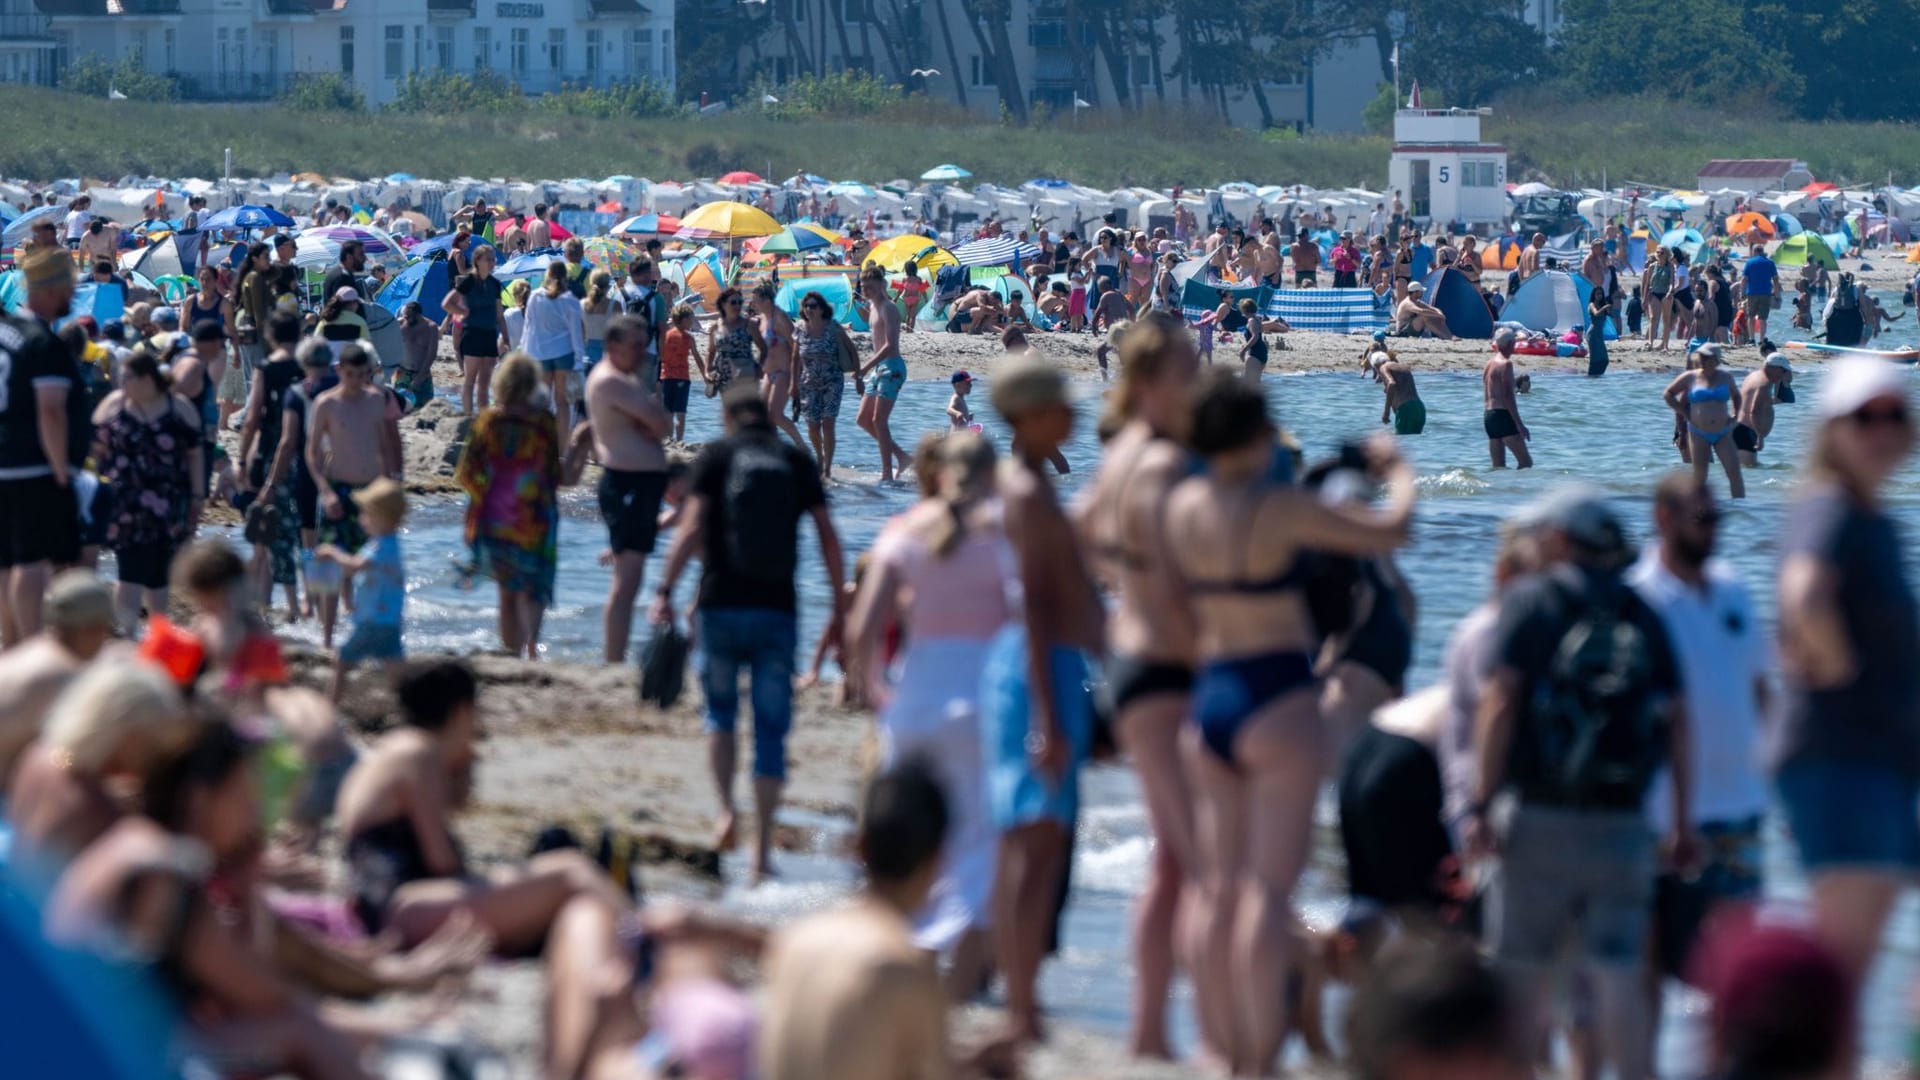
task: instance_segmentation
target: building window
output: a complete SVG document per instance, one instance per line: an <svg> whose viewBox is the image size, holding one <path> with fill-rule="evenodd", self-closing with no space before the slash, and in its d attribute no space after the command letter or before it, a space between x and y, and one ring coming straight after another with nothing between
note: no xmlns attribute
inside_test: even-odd
<svg viewBox="0 0 1920 1080"><path fill-rule="evenodd" d="M602 38L601 31L597 29L587 29L585 33L585 69L590 77L598 73L600 66L599 56L602 45Z"/></svg>
<svg viewBox="0 0 1920 1080"><path fill-rule="evenodd" d="M985 87L992 83L992 73L989 65L985 64L982 57L975 55L970 58L970 76L969 85L973 87Z"/></svg>
<svg viewBox="0 0 1920 1080"><path fill-rule="evenodd" d="M1461 182L1464 187L1483 188L1493 188L1498 186L1497 165L1492 161L1467 161L1460 166Z"/></svg>
<svg viewBox="0 0 1920 1080"><path fill-rule="evenodd" d="M631 29L629 41L629 72L632 77L638 79L650 79L653 73L652 60L652 29Z"/></svg>
<svg viewBox="0 0 1920 1080"><path fill-rule="evenodd" d="M169 72L175 70L176 64L175 58L177 37L177 31L172 28L165 28L163 32L163 49L164 69Z"/></svg>
<svg viewBox="0 0 1920 1080"><path fill-rule="evenodd" d="M260 48L265 61L264 69L270 79L277 79L278 69L278 31L274 29L263 29L261 33Z"/></svg>
<svg viewBox="0 0 1920 1080"><path fill-rule="evenodd" d="M566 31L561 28L554 28L549 30L548 52L548 66L555 72L564 71L566 64L565 51Z"/></svg>
<svg viewBox="0 0 1920 1080"><path fill-rule="evenodd" d="M869 56L855 56L851 57L842 57L843 70L871 74L874 68L873 58Z"/></svg>
<svg viewBox="0 0 1920 1080"><path fill-rule="evenodd" d="M663 80L669 81L673 78L674 66L674 57L672 35L672 29L663 29L661 33L661 71Z"/></svg>
<svg viewBox="0 0 1920 1080"><path fill-rule="evenodd" d="M528 70L530 58L530 30L526 28L515 28L510 31L510 68L516 75L523 74Z"/></svg>
<svg viewBox="0 0 1920 1080"><path fill-rule="evenodd" d="M1133 82L1137 85L1151 85L1153 81L1151 58L1147 56L1136 56L1132 58L1133 76Z"/></svg>
<svg viewBox="0 0 1920 1080"><path fill-rule="evenodd" d="M474 55L474 67L476 71L489 69L491 65L491 28L485 27L475 27L473 33Z"/></svg>
<svg viewBox="0 0 1920 1080"><path fill-rule="evenodd" d="M70 65L72 57L73 41L72 31L66 30L57 30L52 33L55 42L54 59L56 71L63 71Z"/></svg>
<svg viewBox="0 0 1920 1080"><path fill-rule="evenodd" d="M1036 48L1061 48L1066 46L1068 37L1065 20L1032 21L1028 27L1029 45Z"/></svg>
<svg viewBox="0 0 1920 1080"><path fill-rule="evenodd" d="M435 28L435 39L437 66L444 70L454 69L454 28L450 26L440 26Z"/></svg>
<svg viewBox="0 0 1920 1080"><path fill-rule="evenodd" d="M248 55L249 35L247 28L239 28L234 31L233 53L234 59L233 66L236 72L243 76L249 71Z"/></svg>
<svg viewBox="0 0 1920 1080"><path fill-rule="evenodd" d="M131 30L129 53L136 65L144 67L147 48L147 28L135 28Z"/></svg>
<svg viewBox="0 0 1920 1080"><path fill-rule="evenodd" d="M424 26L416 24L413 28L413 52L411 70L418 70L425 67L424 50Z"/></svg>
<svg viewBox="0 0 1920 1080"><path fill-rule="evenodd" d="M842 14L844 21L851 23L868 22L873 21L872 6L872 0L842 0Z"/></svg>
<svg viewBox="0 0 1920 1080"><path fill-rule="evenodd" d="M342 26L339 31L340 51L340 70L343 76L350 78L354 75L355 70L354 41L354 28L350 26Z"/></svg>
<svg viewBox="0 0 1920 1080"><path fill-rule="evenodd" d="M389 25L384 28L384 76L389 79L398 79L402 76L405 66L405 52L406 28L401 25Z"/></svg>

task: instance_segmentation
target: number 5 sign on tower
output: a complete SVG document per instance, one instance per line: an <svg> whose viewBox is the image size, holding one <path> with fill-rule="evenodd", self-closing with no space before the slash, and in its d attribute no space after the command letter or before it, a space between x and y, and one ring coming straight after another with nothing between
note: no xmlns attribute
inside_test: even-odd
<svg viewBox="0 0 1920 1080"><path fill-rule="evenodd" d="M1450 183L1451 166L1443 165L1438 168L1438 183L1443 184Z"/></svg>

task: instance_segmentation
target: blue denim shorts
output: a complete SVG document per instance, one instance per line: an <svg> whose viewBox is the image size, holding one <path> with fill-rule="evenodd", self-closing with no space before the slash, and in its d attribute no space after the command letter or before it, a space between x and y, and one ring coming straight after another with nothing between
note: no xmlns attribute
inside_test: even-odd
<svg viewBox="0 0 1920 1080"><path fill-rule="evenodd" d="M1810 873L1825 869L1880 869L1905 873L1920 869L1920 821L1915 812L1920 803L1920 780L1888 767L1832 760L1799 760L1782 765L1775 777L1775 785L1804 868Z"/></svg>
<svg viewBox="0 0 1920 1080"><path fill-rule="evenodd" d="M576 366L576 357L574 353L570 352L551 359L543 359L538 362L545 372L569 372L574 370Z"/></svg>
<svg viewBox="0 0 1920 1080"><path fill-rule="evenodd" d="M738 718L740 669L748 669L754 729L754 777L782 780L786 779L786 740L791 724L797 623L794 615L770 609L702 609L698 614L699 669L706 706L706 731L711 734L733 734Z"/></svg>

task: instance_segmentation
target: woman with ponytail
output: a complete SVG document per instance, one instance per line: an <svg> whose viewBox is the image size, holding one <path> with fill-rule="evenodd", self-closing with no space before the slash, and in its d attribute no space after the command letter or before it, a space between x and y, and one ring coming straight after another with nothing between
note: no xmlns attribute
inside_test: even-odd
<svg viewBox="0 0 1920 1080"><path fill-rule="evenodd" d="M1008 569L1013 566L994 493L995 452L990 441L971 433L955 433L922 444L934 490L927 498L891 522L875 542L868 570L849 619L845 657L848 678L865 690L878 709L882 755L887 764L918 753L935 763L948 796L951 819L940 878L928 907L916 921L916 942L924 949L951 956L950 986L961 999L973 995L985 975L990 952L987 932L999 839L988 814L978 700L989 644L1014 612L1007 599ZM889 624L898 624L907 642L894 683L887 685L881 646Z"/></svg>
<svg viewBox="0 0 1920 1080"><path fill-rule="evenodd" d="M1172 487L1194 470L1193 459L1179 442L1189 389L1199 368L1199 354L1186 329L1167 313L1151 313L1131 324L1119 347L1119 374L1100 428L1108 437L1103 466L1079 514L1081 533L1117 603L1108 622L1107 682L1116 734L1136 768L1154 837L1154 853L1135 919L1132 1051L1140 1057L1171 1058L1165 1019L1168 993L1175 968L1175 923L1184 884L1194 876L1193 797L1180 765L1180 732L1188 713L1195 658L1194 627L1180 581L1166 553L1164 506ZM1206 1021L1216 1003L1203 996L1199 1004L1205 1034L1215 1034Z"/></svg>

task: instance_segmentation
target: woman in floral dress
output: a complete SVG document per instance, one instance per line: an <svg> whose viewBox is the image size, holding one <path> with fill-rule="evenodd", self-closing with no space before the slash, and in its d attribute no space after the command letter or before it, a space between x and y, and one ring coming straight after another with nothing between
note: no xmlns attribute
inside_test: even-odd
<svg viewBox="0 0 1920 1080"><path fill-rule="evenodd" d="M575 428L563 455L558 423L546 400L540 365L524 353L513 352L501 362L492 379L493 404L474 420L456 472L456 481L471 498L464 535L473 552L475 573L490 575L500 588L499 627L502 644L510 653L537 660L541 621L553 598L558 548L558 489L578 481L590 446L590 431L584 423Z"/></svg>
<svg viewBox="0 0 1920 1080"><path fill-rule="evenodd" d="M167 613L168 583L173 556L191 535L200 515L205 497L200 414L186 398L172 392L170 380L153 354L141 349L121 366L121 388L110 393L95 410L95 459L112 493L106 509L106 544L115 554L119 572L116 604L120 629L131 634L137 626L143 604L150 614Z"/></svg>

